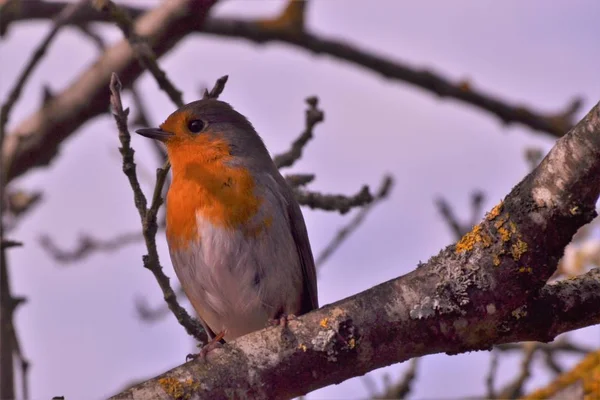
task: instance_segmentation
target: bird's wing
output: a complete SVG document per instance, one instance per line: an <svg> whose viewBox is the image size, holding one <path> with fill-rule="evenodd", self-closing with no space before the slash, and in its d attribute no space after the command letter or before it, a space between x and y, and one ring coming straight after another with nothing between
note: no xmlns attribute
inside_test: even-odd
<svg viewBox="0 0 600 400"><path fill-rule="evenodd" d="M301 315L319 307L318 302L316 271L313 257L304 220L299 206L290 190L290 194L292 198L288 200L287 208L291 231L296 247L302 271L303 279L303 290L301 304Z"/></svg>

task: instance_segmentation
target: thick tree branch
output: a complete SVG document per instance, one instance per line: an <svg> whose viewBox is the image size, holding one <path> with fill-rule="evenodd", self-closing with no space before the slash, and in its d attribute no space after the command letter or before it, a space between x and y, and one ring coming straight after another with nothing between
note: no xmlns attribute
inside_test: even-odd
<svg viewBox="0 0 600 400"><path fill-rule="evenodd" d="M566 246L579 228L593 219L600 189L600 103L583 120L558 142L537 168L520 182L486 217L456 244L449 246L410 273L295 319L286 328L276 327L248 334L210 353L206 362L196 361L190 362L117 395L116 399L145 399L192 394L197 398L289 398L366 373L371 370L419 356L443 352L450 354L490 348L496 344L524 341L550 341L564 332L600 323L600 268L572 279L547 284Z"/></svg>
<svg viewBox="0 0 600 400"><path fill-rule="evenodd" d="M64 91L55 95L37 111L8 134L2 148L2 170L6 171L8 181L34 167L48 164L55 156L62 141L71 135L87 120L105 112L109 103L109 94L106 89L109 84L111 73L118 73L124 86L129 87L143 71L126 38L105 51L99 59ZM191 31L199 29L210 7L214 4L216 0L173 0L163 3L158 7L140 16L135 25L136 34L145 38L156 56L160 57L168 51L181 39ZM31 2L19 2L27 8Z"/></svg>

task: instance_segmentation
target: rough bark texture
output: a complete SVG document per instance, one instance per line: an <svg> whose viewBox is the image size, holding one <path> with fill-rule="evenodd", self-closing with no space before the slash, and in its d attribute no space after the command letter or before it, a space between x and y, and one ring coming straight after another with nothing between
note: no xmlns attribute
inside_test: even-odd
<svg viewBox="0 0 600 400"><path fill-rule="evenodd" d="M595 206L600 190L600 103L565 136L559 140L543 162L508 194L505 199L455 245L449 246L410 273L310 313L290 322L287 328L272 328L250 334L209 353L207 361L192 361L117 395L115 399L205 398L209 399L242 398L291 398L412 357L443 352L450 354L487 349L496 344L528 340L549 341L562 332L600 323L600 270L596 269L577 278L551 284L545 283L554 271L565 247L578 229L596 215Z"/></svg>

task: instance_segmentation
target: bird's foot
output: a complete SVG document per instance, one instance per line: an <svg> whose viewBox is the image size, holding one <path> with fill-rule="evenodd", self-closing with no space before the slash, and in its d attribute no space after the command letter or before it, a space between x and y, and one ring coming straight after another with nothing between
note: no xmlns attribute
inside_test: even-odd
<svg viewBox="0 0 600 400"><path fill-rule="evenodd" d="M188 354L186 357L186 362L196 359L200 359L201 361L205 361L208 354L211 351L222 346L221 341L224 337L227 331L223 330L212 339L205 345L201 349L199 353L195 354Z"/></svg>
<svg viewBox="0 0 600 400"><path fill-rule="evenodd" d="M268 326L281 326L282 328L286 328L289 321L293 320L297 318L294 314L286 315L288 314L282 314L279 318L269 319L267 325Z"/></svg>

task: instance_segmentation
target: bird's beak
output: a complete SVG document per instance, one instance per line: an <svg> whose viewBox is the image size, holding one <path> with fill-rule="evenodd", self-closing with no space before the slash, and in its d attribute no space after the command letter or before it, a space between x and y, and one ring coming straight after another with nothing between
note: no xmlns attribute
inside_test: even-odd
<svg viewBox="0 0 600 400"><path fill-rule="evenodd" d="M174 134L164 131L158 128L142 128L144 129L140 129L136 130L137 133L141 135L149 138L158 140L164 142L168 140L170 138L174 136Z"/></svg>

